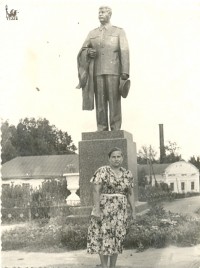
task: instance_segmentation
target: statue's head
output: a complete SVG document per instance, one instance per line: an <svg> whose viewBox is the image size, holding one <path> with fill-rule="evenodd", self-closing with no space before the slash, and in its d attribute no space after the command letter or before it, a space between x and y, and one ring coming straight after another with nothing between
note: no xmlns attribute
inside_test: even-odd
<svg viewBox="0 0 200 268"><path fill-rule="evenodd" d="M110 7L106 6L101 6L99 9L99 19L101 24L104 24L109 22L112 14L112 9Z"/></svg>

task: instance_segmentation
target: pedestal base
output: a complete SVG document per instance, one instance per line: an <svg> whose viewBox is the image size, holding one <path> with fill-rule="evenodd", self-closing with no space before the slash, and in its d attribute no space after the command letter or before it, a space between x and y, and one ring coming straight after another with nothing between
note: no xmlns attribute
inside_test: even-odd
<svg viewBox="0 0 200 268"><path fill-rule="evenodd" d="M135 187L134 186L135 197L135 201L139 200L138 199L138 195L137 172L137 162L136 143L133 141L132 134L122 130L117 131L112 131L92 132L82 133L82 140L79 144L79 164L80 186L80 197L82 206L92 206L92 189L91 185L90 180L96 170L100 167L108 164L108 152L114 147L119 147L123 151L124 155L123 167L127 169L131 170L134 177Z"/></svg>

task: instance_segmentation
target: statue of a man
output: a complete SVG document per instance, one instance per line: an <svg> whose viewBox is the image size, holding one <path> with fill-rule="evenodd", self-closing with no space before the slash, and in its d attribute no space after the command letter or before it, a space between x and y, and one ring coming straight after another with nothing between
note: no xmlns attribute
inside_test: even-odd
<svg viewBox="0 0 200 268"><path fill-rule="evenodd" d="M91 31L88 35L78 55L79 84L79 88L83 88L83 110L92 110L94 107L93 100L95 96L96 113L97 127L98 131L108 131L110 126L110 130L120 130L122 121L121 108L121 96L119 90L120 80L127 80L129 77L129 51L128 44L124 30L121 28L111 25L110 20L112 13L112 9L106 6L99 7L99 19L101 26Z"/></svg>

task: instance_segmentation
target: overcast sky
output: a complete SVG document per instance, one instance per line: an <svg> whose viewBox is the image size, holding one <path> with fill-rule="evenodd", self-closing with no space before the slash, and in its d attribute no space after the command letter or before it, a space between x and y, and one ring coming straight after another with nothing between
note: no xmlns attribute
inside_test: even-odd
<svg viewBox="0 0 200 268"><path fill-rule="evenodd" d="M164 135L165 143L170 140L177 143L180 148L180 153L185 160L194 155L200 155L200 56L200 0L141 0L119 1L43 0L0 0L0 33L1 37L0 50L2 70L0 74L0 84L1 96L0 100L1 116L3 120L8 119L11 124L17 124L22 117L46 118L59 129L68 132L77 147L81 137L81 132L96 131L95 111L82 111L82 95L81 90L75 88L78 83L76 56L89 31L99 26L98 15L98 7L105 4L112 7L113 13L111 20L112 24L124 28L129 42L131 59L131 69L130 78L132 83L129 95L126 99L122 99L122 114L123 118L122 129L132 133L138 149L143 145L152 145L159 155L159 123L164 124ZM5 4L9 9L18 9L18 21L7 21L5 17Z"/></svg>

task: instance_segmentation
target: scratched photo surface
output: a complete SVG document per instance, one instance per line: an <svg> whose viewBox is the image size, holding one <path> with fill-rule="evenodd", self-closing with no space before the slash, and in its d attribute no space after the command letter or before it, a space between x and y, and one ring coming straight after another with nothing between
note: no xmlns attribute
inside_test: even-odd
<svg viewBox="0 0 200 268"><path fill-rule="evenodd" d="M180 160L188 161L192 158L195 165L193 170L197 177L195 185L189 185L199 192L200 148L200 126L199 122L200 112L200 55L199 51L200 43L200 0L192 0L175 1L169 0L135 0L129 1L65 0L0 0L0 67L0 114L2 126L7 121L9 125L17 127L20 121L26 118L38 120L45 119L63 133L67 132L76 148L75 152L79 155L79 143L82 139L82 132L97 132L96 110L83 110L82 88L78 88L79 81L77 65L77 56L89 33L100 26L98 15L99 6L108 6L112 8L111 25L124 29L128 42L130 57L130 66L129 77L131 84L127 98L121 98L122 116L122 122L121 129L132 134L138 152L151 147L159 164L160 154L160 140L159 123L164 126L164 143L174 149ZM19 233L30 228L32 220L29 200L26 204L27 212L19 211L18 221L12 221L13 213L9 211L5 212L6 221L2 223L2 238L6 233L8 243L1 251L1 267L80 267L92 267L100 265L98 255L86 254L86 248L80 248L76 251L67 249L58 244L56 248L48 245L42 249L28 248L20 249L20 243L14 249L8 241L14 241L15 233L13 228L17 227ZM177 268L200 267L199 258L200 246L195 244L191 246L181 247L170 246L157 249L151 248L136 254L136 249L126 249L118 258L118 267L124 267L167 268L173 265ZM177 213L186 213L192 217L198 218L200 209L200 199L198 195L177 202L175 207L169 203L165 207ZM65 172L79 173L78 167L70 164ZM2 184L15 183L18 173L10 179L6 177L7 183L3 179L2 172ZM180 193L184 191L185 184L178 187L175 180L173 187ZM4 132L1 131L2 147L6 144ZM154 176L155 166L150 176L147 170L147 179ZM58 165L63 165L61 160L56 160ZM14 157L19 156L15 150ZM78 164L78 157L74 161ZM41 229L45 225L43 221Z"/></svg>

